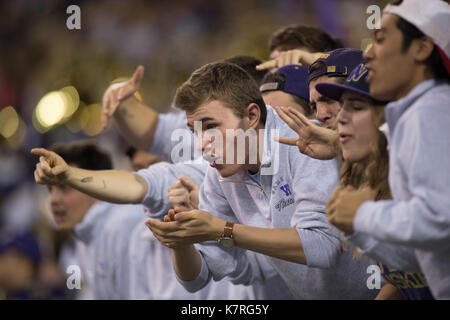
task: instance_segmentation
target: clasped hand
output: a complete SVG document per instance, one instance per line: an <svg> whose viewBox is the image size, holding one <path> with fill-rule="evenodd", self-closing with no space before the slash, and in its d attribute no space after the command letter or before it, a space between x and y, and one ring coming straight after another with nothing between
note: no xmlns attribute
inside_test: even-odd
<svg viewBox="0 0 450 320"><path fill-rule="evenodd" d="M206 241L217 240L222 234L225 221L215 217L206 211L198 210L184 211L180 208L170 209L162 222L154 219L150 219L145 222L147 226L158 240L164 245L170 248L178 248L182 246Z"/></svg>

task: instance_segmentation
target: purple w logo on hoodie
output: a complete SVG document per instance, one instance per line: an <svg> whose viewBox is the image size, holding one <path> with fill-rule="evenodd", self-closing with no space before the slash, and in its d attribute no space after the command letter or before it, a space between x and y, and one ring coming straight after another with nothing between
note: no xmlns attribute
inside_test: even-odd
<svg viewBox="0 0 450 320"><path fill-rule="evenodd" d="M280 189L284 192L286 197L292 194L291 192L288 184L286 184L280 187Z"/></svg>

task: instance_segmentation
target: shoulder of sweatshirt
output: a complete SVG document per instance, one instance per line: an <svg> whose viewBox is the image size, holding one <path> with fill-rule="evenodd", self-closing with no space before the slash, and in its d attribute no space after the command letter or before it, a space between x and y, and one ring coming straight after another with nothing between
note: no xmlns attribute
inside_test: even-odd
<svg viewBox="0 0 450 320"><path fill-rule="evenodd" d="M440 85L433 88L416 100L413 104L401 117L395 129L393 139L393 144L396 141L405 148L411 148L410 144L415 145L419 140L426 141L430 141L442 138L446 139L450 133L450 114L448 104L450 100L450 85ZM428 147L432 147L431 143Z"/></svg>
<svg viewBox="0 0 450 320"><path fill-rule="evenodd" d="M438 84L425 93L414 101L412 105L405 113L402 117L401 121L406 121L411 118L418 117L422 118L425 121L432 121L434 120L439 121L440 118L445 117L443 118L450 117L450 114L448 104L450 100L450 84Z"/></svg>

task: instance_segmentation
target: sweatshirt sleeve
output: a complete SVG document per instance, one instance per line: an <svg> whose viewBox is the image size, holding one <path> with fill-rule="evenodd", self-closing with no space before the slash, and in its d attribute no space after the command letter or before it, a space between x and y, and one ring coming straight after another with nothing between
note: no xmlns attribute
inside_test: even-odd
<svg viewBox="0 0 450 320"><path fill-rule="evenodd" d="M329 223L326 214L326 204L333 191L337 187L338 177L338 164L336 160L330 160L324 161L313 159L304 155L300 154L296 148L292 148L291 152L291 170L293 178L295 205L295 212L291 221L291 226L297 229L306 258L307 266L327 269L333 267L337 262L342 250L341 241L342 237L342 233Z"/></svg>
<svg viewBox="0 0 450 320"><path fill-rule="evenodd" d="M210 241L195 245L201 256L202 265L201 270L197 278L191 281L179 281L188 291L202 289L211 279L218 281L227 277L235 284L241 284L248 285L262 279L263 275L256 259L244 249L236 247L228 248L224 248L214 241ZM201 187L199 195L199 209L207 211L211 214L221 219L232 222L239 223L222 192L215 169L208 168L203 185Z"/></svg>
<svg viewBox="0 0 450 320"><path fill-rule="evenodd" d="M421 270L413 248L399 245L395 245L380 241L368 235L356 232L345 238L350 242L357 246L360 252L393 268L405 271L417 272L421 272Z"/></svg>
<svg viewBox="0 0 450 320"><path fill-rule="evenodd" d="M448 104L443 105L427 105L424 111L412 110L401 119L395 128L393 145L397 147L391 162L390 182L395 200L364 203L357 212L354 223L354 230L370 235L379 240L412 247L424 250L432 250L450 246L450 139L450 113L448 109Z"/></svg>
<svg viewBox="0 0 450 320"><path fill-rule="evenodd" d="M200 160L196 161L187 161L189 162L175 164L163 162L152 165L146 169L138 170L135 174L139 175L147 182L148 188L147 193L141 202L149 209L149 213L151 217L157 219L163 217L171 207L168 198L168 189L176 180L181 174L185 174L195 182L196 184L201 185L203 181L204 173L206 170L206 163Z"/></svg>

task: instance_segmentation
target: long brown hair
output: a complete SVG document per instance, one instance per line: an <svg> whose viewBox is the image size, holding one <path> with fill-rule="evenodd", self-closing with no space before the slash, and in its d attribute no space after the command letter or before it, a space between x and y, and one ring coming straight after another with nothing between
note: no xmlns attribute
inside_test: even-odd
<svg viewBox="0 0 450 320"><path fill-rule="evenodd" d="M371 146L372 152L370 156L365 160L358 162L351 162L343 160L340 144L336 145L339 151L339 156L343 161L340 173L340 177L338 189L346 189L348 185L356 189L361 189L365 187L369 187L376 192L375 201L383 200L392 198L388 182L389 160L387 145L387 140L385 136L380 130L376 130L376 137ZM376 104L369 109L371 110L376 128L382 125L385 121L384 108ZM357 259L362 256L355 248L353 257ZM344 240L343 245L344 251L349 246Z"/></svg>

